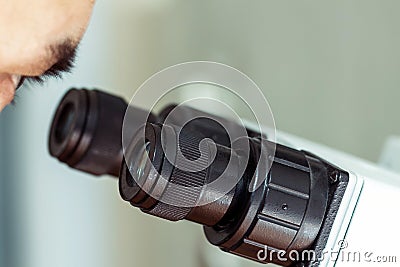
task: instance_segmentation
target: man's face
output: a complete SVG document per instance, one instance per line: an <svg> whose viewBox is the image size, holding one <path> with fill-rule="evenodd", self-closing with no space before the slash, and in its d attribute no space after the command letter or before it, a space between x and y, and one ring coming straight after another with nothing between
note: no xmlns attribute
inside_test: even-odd
<svg viewBox="0 0 400 267"><path fill-rule="evenodd" d="M68 71L71 66L75 50L86 29L92 10L95 0L0 0L0 111L11 102L21 77L25 77L33 79L40 79L41 76L59 76L60 72Z"/></svg>

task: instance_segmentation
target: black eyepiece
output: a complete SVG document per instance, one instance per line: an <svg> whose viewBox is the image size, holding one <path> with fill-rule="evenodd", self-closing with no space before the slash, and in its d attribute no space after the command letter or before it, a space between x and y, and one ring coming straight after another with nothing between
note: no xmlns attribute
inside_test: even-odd
<svg viewBox="0 0 400 267"><path fill-rule="evenodd" d="M71 167L80 170L96 175L108 174L118 177L123 156L121 140L123 119L127 108L127 104L123 99L97 90L75 89L71 89L65 94L58 107L51 126L49 137L49 148L50 154ZM136 112L141 113L148 113L137 107ZM150 114L148 120L153 121L154 117Z"/></svg>
<svg viewBox="0 0 400 267"><path fill-rule="evenodd" d="M55 141L60 144L64 142L68 135L70 130L72 129L72 125L75 115L75 110L73 104L69 103L68 102L63 108L60 113L60 115L59 120L55 126Z"/></svg>
<svg viewBox="0 0 400 267"><path fill-rule="evenodd" d="M259 261L277 263L283 265L292 264L272 257L261 260L257 254L262 248L269 253L276 250L290 251L295 250L301 251L311 246L315 240L321 227L328 204L328 176L326 166L318 159L304 153L276 144L276 156L268 154L274 144L259 138L246 137L242 145L229 147L218 144L209 139L204 139L202 134L192 130L190 127L178 129L172 125L163 125L147 123L134 137L123 164L119 182L121 197L148 214L173 221L186 219L204 225L206 237L210 242L226 251ZM234 182L234 186L223 195L219 194L220 188L211 185L218 179L225 179L222 184ZM265 166L259 165L261 155L272 160L272 166L269 172L265 172ZM254 176L265 181L254 191L250 190ZM249 154L242 153L246 145L249 149ZM172 146L173 155L168 157L168 151ZM262 148L268 152L262 155ZM244 172L239 172L244 166ZM229 167L229 162L234 163Z"/></svg>

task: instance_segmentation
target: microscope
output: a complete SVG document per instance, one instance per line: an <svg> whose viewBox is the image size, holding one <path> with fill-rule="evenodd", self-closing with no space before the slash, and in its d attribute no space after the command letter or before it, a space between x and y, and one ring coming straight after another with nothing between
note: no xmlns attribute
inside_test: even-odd
<svg viewBox="0 0 400 267"><path fill-rule="evenodd" d="M271 141L268 136L249 122L242 124L187 105L169 104L156 113L130 105L122 98L98 90L70 89L63 98L57 108L49 133L49 150L51 155L72 168L97 176L108 175L118 179L120 196L125 202L149 215L172 221L187 220L203 226L205 236L209 242L224 251L261 263L273 263L283 266L354 266L358 264L376 264L397 261L395 248L400 237L397 227L398 197L400 193L400 176L361 159L282 132L277 132L276 141ZM237 135L232 139L229 132ZM123 146L124 139L129 141Z"/></svg>

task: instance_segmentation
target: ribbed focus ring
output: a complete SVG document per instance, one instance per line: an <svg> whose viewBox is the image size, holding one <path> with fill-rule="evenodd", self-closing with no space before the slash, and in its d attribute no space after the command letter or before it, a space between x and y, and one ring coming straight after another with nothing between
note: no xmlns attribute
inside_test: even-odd
<svg viewBox="0 0 400 267"><path fill-rule="evenodd" d="M193 207L195 207L198 201L202 190L202 186L205 184L207 175L208 167L210 163L211 153L211 148L208 140L202 140L201 136L194 135L193 133L185 133L184 128L179 135L179 148L182 156L176 156L176 161L168 184L159 202L150 210L146 211L147 213L173 221L183 220L189 213Z"/></svg>

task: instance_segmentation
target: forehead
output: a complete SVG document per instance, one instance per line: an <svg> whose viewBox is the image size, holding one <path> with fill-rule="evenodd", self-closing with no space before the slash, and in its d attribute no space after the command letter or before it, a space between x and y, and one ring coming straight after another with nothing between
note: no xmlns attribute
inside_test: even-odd
<svg viewBox="0 0 400 267"><path fill-rule="evenodd" d="M66 46L62 45L61 50L57 48L62 44L69 40L73 43L78 43L83 34L90 16L92 7L92 1L84 0L71 0L67 1L63 0L0 0L0 72L14 73L33 76L39 75L55 64L58 58Z"/></svg>

